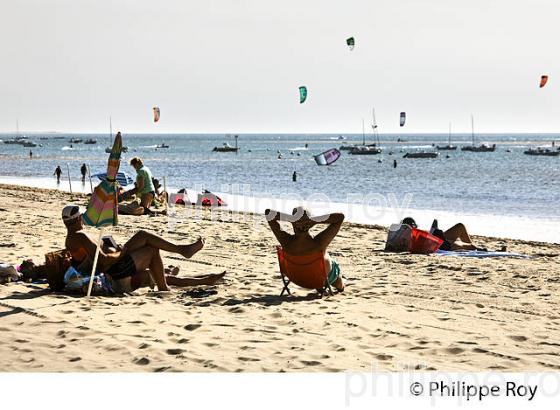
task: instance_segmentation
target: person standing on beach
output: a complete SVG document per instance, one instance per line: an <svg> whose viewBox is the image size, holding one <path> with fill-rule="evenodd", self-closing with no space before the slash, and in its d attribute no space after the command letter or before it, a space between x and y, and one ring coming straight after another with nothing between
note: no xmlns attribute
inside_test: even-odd
<svg viewBox="0 0 560 410"><path fill-rule="evenodd" d="M53 175L56 175L57 179L57 184L61 183L60 182L60 178L62 173L61 167L60 169L60 166L57 166L57 168L55 170Z"/></svg>
<svg viewBox="0 0 560 410"><path fill-rule="evenodd" d="M29 158L32 159L33 155L32 151L30 149L29 154Z"/></svg>
<svg viewBox="0 0 560 410"><path fill-rule="evenodd" d="M212 285L224 277L225 273L217 274L211 274L188 278L181 278L171 275L166 275L160 251L164 251L178 254L188 259L192 257L204 247L204 240L200 238L192 244L180 245L169 242L154 234L140 230L127 241L124 246L117 245L117 248L104 246L99 252L98 259L100 270L110 277L114 290L118 292L129 292L139 288L149 286L151 277L155 282L159 291L170 291L168 284L180 287L202 285ZM84 272L91 271L93 262L97 249L96 241L83 232L84 225L79 206L71 204L64 207L62 211L62 219L67 229L67 234L64 245L72 257L72 265L77 269Z"/></svg>
<svg viewBox="0 0 560 410"><path fill-rule="evenodd" d="M80 170L81 171L82 179L82 183L85 183L85 180L87 172L87 167L85 163L83 163Z"/></svg>
<svg viewBox="0 0 560 410"><path fill-rule="evenodd" d="M292 176L292 180L293 182L297 182L297 173L298 172L294 171Z"/></svg>

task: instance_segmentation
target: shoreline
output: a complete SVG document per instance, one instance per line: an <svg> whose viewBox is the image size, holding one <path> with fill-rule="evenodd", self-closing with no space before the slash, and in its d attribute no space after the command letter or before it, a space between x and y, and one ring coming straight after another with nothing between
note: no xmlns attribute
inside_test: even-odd
<svg viewBox="0 0 560 410"><path fill-rule="evenodd" d="M228 205L225 209L238 212L245 212L257 214L264 214L264 210L268 208L290 213L294 207L303 204L317 214L332 212L341 212L345 214L348 222L371 226L381 226L386 228L408 216L414 217L421 229L428 229L435 217L442 227L451 226L461 221L473 235L509 239L556 244L560 244L560 218L540 218L508 215L490 214L473 214L425 209L401 208L404 198L394 198L396 207L383 207L335 202L324 202L253 196L224 193L216 191L215 193L224 199ZM41 189L48 189L60 192L69 192L67 179L61 179L61 183L58 187L54 178L39 178L7 176L0 176L0 185L29 187ZM72 180L73 193L89 194L91 189L87 178L85 184L78 180ZM197 190L187 189L190 201L196 200ZM178 188L169 186L169 192L176 192ZM390 193L386 199L391 201Z"/></svg>

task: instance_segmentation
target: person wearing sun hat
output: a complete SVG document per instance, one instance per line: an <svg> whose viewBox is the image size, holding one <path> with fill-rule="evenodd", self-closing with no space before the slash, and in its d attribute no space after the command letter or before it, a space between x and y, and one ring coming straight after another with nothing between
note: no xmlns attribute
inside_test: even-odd
<svg viewBox="0 0 560 410"><path fill-rule="evenodd" d="M210 274L202 276L189 278L181 278L170 275L166 275L161 257L160 250L179 254L186 258L190 258L204 247L204 240L200 238L192 244L180 245L169 242L154 234L140 230L127 241L124 246L109 247L105 246L99 251L98 261L99 271L104 273L117 285L112 287L117 288L125 292L129 292L144 286L149 286L151 276L158 287L159 292L169 290L168 285L181 286L190 286L212 284L224 277L225 272L221 274ZM91 272L92 264L97 248L96 242L88 234L83 231L85 225L82 219L82 210L78 205L70 204L62 209L62 219L67 229L65 246L72 257L72 264L79 272Z"/></svg>

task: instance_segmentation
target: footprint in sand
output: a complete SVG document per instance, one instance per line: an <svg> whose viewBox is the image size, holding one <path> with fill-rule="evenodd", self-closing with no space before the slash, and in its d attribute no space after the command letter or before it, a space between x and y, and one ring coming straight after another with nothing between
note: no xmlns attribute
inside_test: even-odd
<svg viewBox="0 0 560 410"><path fill-rule="evenodd" d="M138 365L147 365L151 362L150 361L148 358L144 357L140 358L135 358L133 362Z"/></svg>
<svg viewBox="0 0 560 410"><path fill-rule="evenodd" d="M508 337L513 340L517 342L524 342L528 340L528 338L524 336L518 335L509 335Z"/></svg>
<svg viewBox="0 0 560 410"><path fill-rule="evenodd" d="M201 327L203 325L199 324L191 324L184 326L184 329L189 331L193 331Z"/></svg>
<svg viewBox="0 0 560 410"><path fill-rule="evenodd" d="M83 360L80 358L82 357L73 357L75 358L71 358L70 357L69 362L75 362Z"/></svg>
<svg viewBox="0 0 560 410"><path fill-rule="evenodd" d="M184 352L186 350L178 348L174 348L172 349L167 349L166 352L169 355L178 355Z"/></svg>
<svg viewBox="0 0 560 410"><path fill-rule="evenodd" d="M447 348L446 350L448 353L456 355L456 354L460 354L464 352L464 349L459 347L450 347L452 348Z"/></svg>
<svg viewBox="0 0 560 410"><path fill-rule="evenodd" d="M394 357L391 355L383 354L379 354L375 357L379 360L384 361L392 359Z"/></svg>

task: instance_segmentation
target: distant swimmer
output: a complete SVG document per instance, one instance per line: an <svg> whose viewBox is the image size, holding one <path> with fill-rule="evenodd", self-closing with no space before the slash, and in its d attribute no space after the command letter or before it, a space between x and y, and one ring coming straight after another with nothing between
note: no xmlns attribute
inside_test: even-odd
<svg viewBox="0 0 560 410"><path fill-rule="evenodd" d="M279 153L277 159L280 159L278 160L282 159L282 155L283 154Z"/></svg>
<svg viewBox="0 0 560 410"><path fill-rule="evenodd" d="M30 149L29 154L30 159L32 159L33 155L32 151Z"/></svg>
<svg viewBox="0 0 560 410"><path fill-rule="evenodd" d="M298 172L294 171L292 176L292 180L293 182L297 182L297 173Z"/></svg>
<svg viewBox="0 0 560 410"><path fill-rule="evenodd" d="M305 146L305 148L308 148L308 143L306 143Z"/></svg>
<svg viewBox="0 0 560 410"><path fill-rule="evenodd" d="M378 163L382 163L382 159L378 159L377 163L378 161Z"/></svg>
<svg viewBox="0 0 560 410"><path fill-rule="evenodd" d="M393 167L396 168L397 168L397 162L396 158L393 162Z"/></svg>
<svg viewBox="0 0 560 410"><path fill-rule="evenodd" d="M56 175L57 179L57 184L60 183L60 179L62 172L61 168L59 167L61 166L57 166L57 168L55 170L53 175Z"/></svg>
<svg viewBox="0 0 560 410"><path fill-rule="evenodd" d="M82 177L82 182L85 182L85 180L87 172L87 167L85 163L83 163L80 169L80 170Z"/></svg>

